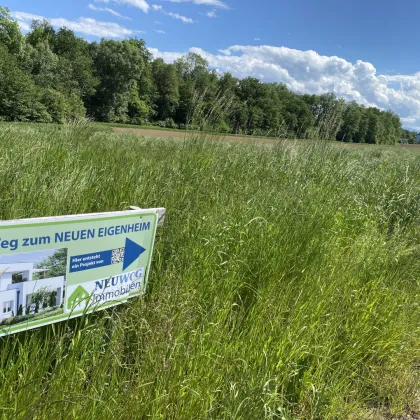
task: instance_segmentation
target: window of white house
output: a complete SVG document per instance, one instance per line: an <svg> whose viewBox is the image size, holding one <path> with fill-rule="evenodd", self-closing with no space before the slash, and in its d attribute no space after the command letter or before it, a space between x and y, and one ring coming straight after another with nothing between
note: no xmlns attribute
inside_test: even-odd
<svg viewBox="0 0 420 420"><path fill-rule="evenodd" d="M3 313L10 312L12 311L13 301L7 301L9 302L4 302L3 305Z"/></svg>

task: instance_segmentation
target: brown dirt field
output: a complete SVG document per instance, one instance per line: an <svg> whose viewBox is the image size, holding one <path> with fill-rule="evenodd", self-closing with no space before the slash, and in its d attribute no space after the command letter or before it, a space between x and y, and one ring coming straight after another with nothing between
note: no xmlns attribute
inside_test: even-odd
<svg viewBox="0 0 420 420"><path fill-rule="evenodd" d="M420 144L408 144L406 145L401 145L401 149L402 148L406 149L404 148L415 149L420 150Z"/></svg>
<svg viewBox="0 0 420 420"><path fill-rule="evenodd" d="M113 132L120 134L132 134L152 138L164 138L177 139L181 140L192 134L181 131L175 131L159 130L143 128L136 128L114 127ZM241 136L236 136L208 135L209 139L221 140L228 142L250 143L257 144L269 144L267 145L278 144L280 140L284 144L285 143L294 144L295 140L281 140L270 138L257 138ZM348 148L374 147L374 145L361 144L351 143L331 142L332 145ZM405 149L414 149L420 151L420 145L416 144L409 144L411 145L381 146L382 147L393 148L397 147Z"/></svg>

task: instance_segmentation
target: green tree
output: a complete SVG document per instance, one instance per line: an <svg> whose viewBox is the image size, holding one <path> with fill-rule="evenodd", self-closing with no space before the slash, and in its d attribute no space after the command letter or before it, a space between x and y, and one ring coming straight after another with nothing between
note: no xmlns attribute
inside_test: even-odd
<svg viewBox="0 0 420 420"><path fill-rule="evenodd" d="M361 117L359 122L358 131L354 133L353 137L353 141L357 143L364 143L366 142L369 125L369 117L368 112L369 112L367 108L362 107L361 110Z"/></svg>
<svg viewBox="0 0 420 420"><path fill-rule="evenodd" d="M150 116L153 115L153 111L150 105L146 101L141 99L139 93L138 82L135 81L130 92L130 97L129 97L127 114L128 118L128 122L134 124L141 124L149 120Z"/></svg>
<svg viewBox="0 0 420 420"><path fill-rule="evenodd" d="M87 41L75 36L74 32L66 28L62 28L54 35L53 46L53 52L60 58L57 66L57 70L59 74L58 89L68 95L74 94L85 100L96 93L96 88L101 81L96 76L92 58L89 52L89 45Z"/></svg>
<svg viewBox="0 0 420 420"><path fill-rule="evenodd" d="M27 34L26 39L27 43L28 43L34 47L38 46L40 44L46 43L52 47L54 43L55 31L53 27L50 22L46 19L34 19L31 24L31 31Z"/></svg>
<svg viewBox="0 0 420 420"><path fill-rule="evenodd" d="M100 121L138 124L160 121L171 127L189 124L201 129L281 137L316 138L380 144L394 144L402 134L413 143L414 134L401 131L401 119L394 112L364 107L353 102L348 104L330 92L320 95L302 95L292 92L285 84L265 83L251 76L241 80L228 73L219 76L200 55L191 52L169 65L161 59L154 60L144 41L136 38L119 41L105 40L91 43L77 36L68 28L54 29L50 22L44 19L33 21L29 33L24 37L6 8L0 7L0 120L56 122L61 123L73 118L87 115Z"/></svg>
<svg viewBox="0 0 420 420"><path fill-rule="evenodd" d="M299 96L289 91L288 94L284 101L284 107L282 112L283 116L283 123L281 127L282 131L286 128L286 136L289 137L305 138L310 136L311 131L315 124L315 121L311 109L305 101Z"/></svg>
<svg viewBox="0 0 420 420"><path fill-rule="evenodd" d="M130 101L132 98L132 90L136 88L136 84L139 79L142 72L144 62L142 54L137 45L129 40L117 41L103 39L100 43L91 43L90 50L96 72L100 80L97 90L94 96L89 99L88 106L89 113L97 119L103 121L114 122L123 122L127 121Z"/></svg>
<svg viewBox="0 0 420 420"><path fill-rule="evenodd" d="M156 59L153 64L153 69L154 81L156 89L156 115L158 119L163 120L175 116L175 112L179 104L180 96L177 71L175 66L169 64L165 64L162 59Z"/></svg>
<svg viewBox="0 0 420 420"><path fill-rule="evenodd" d="M315 119L316 127L316 134L320 139L327 140L335 139L338 132L341 126L343 117L345 101L343 99L339 99L332 93L327 93L319 96L313 95L311 98L311 107L313 115Z"/></svg>
<svg viewBox="0 0 420 420"><path fill-rule="evenodd" d="M407 130L405 129L401 129L400 132L400 137L408 140L409 144L415 144L417 141L417 133L414 131Z"/></svg>
<svg viewBox="0 0 420 420"><path fill-rule="evenodd" d="M352 142L359 130L359 126L361 121L362 115L362 107L354 102L350 102L352 103L346 105L343 116L343 121L341 126L337 134L337 140L348 142Z"/></svg>
<svg viewBox="0 0 420 420"><path fill-rule="evenodd" d="M367 124L366 143L374 144L378 142L379 136L381 130L380 123L381 125L380 116L380 111L375 108L367 108Z"/></svg>
<svg viewBox="0 0 420 420"><path fill-rule="evenodd" d="M56 250L52 255L36 265L36 268L40 269L44 269L48 277L57 277L66 275L67 259L67 248L62 248Z"/></svg>
<svg viewBox="0 0 420 420"><path fill-rule="evenodd" d="M11 121L23 121L52 122L51 118L47 111L46 107L40 102L41 92L29 75L20 69L17 59L14 55L10 54L6 46L0 44L0 119Z"/></svg>
<svg viewBox="0 0 420 420"><path fill-rule="evenodd" d="M194 116L205 110L206 106L202 107L199 111L196 105L207 102L208 109L208 95L215 94L215 88L211 89L208 82L210 78L207 61L199 55L195 53L190 53L174 62L174 65L178 74L179 96L179 105L177 109L176 116L177 121L187 124L191 123Z"/></svg>
<svg viewBox="0 0 420 420"><path fill-rule="evenodd" d="M50 301L51 293L47 288L43 287L31 295L31 304L35 304L35 313L38 313L41 306L44 308L47 306L49 301Z"/></svg>
<svg viewBox="0 0 420 420"><path fill-rule="evenodd" d="M9 9L4 7L0 6L0 46L3 45L7 47L9 53L16 55L20 54L21 51L24 44L23 37L18 26L17 22L12 19L10 15Z"/></svg>

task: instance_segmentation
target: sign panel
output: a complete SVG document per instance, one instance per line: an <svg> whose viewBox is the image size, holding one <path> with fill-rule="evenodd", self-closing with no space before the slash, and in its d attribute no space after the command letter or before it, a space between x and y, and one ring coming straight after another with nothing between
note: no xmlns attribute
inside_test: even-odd
<svg viewBox="0 0 420 420"><path fill-rule="evenodd" d="M138 296L145 291L151 261L157 225L164 215L165 209L137 209L128 211L9 221L0 221L0 336L25 330L61 321L125 302L130 298Z"/></svg>

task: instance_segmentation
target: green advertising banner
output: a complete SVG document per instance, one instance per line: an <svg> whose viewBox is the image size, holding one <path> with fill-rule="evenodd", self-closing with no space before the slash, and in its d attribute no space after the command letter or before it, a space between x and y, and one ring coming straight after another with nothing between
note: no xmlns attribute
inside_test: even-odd
<svg viewBox="0 0 420 420"><path fill-rule="evenodd" d="M138 209L129 211L10 221L0 222L0 336L21 331L61 321L125 302L132 297L138 296L145 291L159 217L163 218L166 209Z"/></svg>

